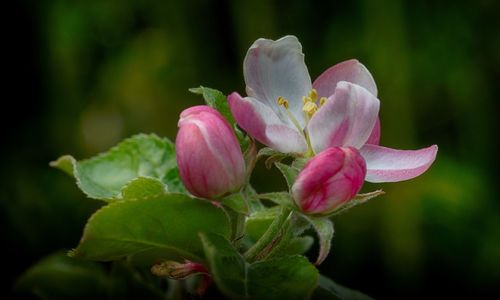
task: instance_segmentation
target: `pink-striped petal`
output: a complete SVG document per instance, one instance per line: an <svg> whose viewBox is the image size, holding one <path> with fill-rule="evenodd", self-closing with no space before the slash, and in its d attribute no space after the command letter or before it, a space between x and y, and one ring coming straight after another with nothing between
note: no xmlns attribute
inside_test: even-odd
<svg viewBox="0 0 500 300"><path fill-rule="evenodd" d="M301 126L305 127L305 119L302 109L302 96L306 96L311 89L311 80L306 66L304 62L304 57L301 44L295 36L286 36L278 40L259 39L252 45L248 51L244 61L244 76L247 88L247 94L252 97L268 105L283 122L287 124L292 125L289 119L282 109L277 103L277 98L281 96L287 99L289 103L289 109L295 116Z"/></svg>
<svg viewBox="0 0 500 300"><path fill-rule="evenodd" d="M376 122L379 110L379 100L364 88L358 85L342 81L338 83L335 92L310 120L307 128L311 144L315 153L319 153L328 147L343 146L350 146L359 149L364 145L371 133Z"/></svg>
<svg viewBox="0 0 500 300"><path fill-rule="evenodd" d="M313 86L317 91L319 96L324 97L329 97L334 93L338 82L343 81L354 83L363 87L366 89L376 97L377 95L377 88L374 80L372 76L365 66L355 59L351 59L337 64L331 67L324 72L314 81Z"/></svg>
<svg viewBox="0 0 500 300"><path fill-rule="evenodd" d="M384 182L396 182L411 179L418 176L427 171L436 158L438 147L435 145L418 150L400 150L388 148L376 145L372 145L366 144L360 151L367 164L367 174L365 180L373 183Z"/></svg>
<svg viewBox="0 0 500 300"><path fill-rule="evenodd" d="M278 151L285 153L302 153L307 151L307 145L303 135L293 128L288 125L283 123L269 107L262 103L251 97L242 98L238 93L234 92L228 96L228 100L231 112L238 125L250 135L262 143Z"/></svg>
<svg viewBox="0 0 500 300"><path fill-rule="evenodd" d="M377 119L371 134L366 142L366 144L380 145L381 127L380 122L380 118L377 118Z"/></svg>

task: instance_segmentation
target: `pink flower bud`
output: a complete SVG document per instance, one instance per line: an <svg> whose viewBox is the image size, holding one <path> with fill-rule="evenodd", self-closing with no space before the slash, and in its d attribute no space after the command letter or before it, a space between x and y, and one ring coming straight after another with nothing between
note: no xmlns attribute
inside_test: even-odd
<svg viewBox="0 0 500 300"><path fill-rule="evenodd" d="M185 186L193 195L209 199L214 199L227 193L238 190L243 184L245 179L245 163L239 144L233 131L228 122L215 110L207 106L196 106L187 109L182 112L178 123L179 129L176 140L176 156L181 178Z"/></svg>
<svg viewBox="0 0 500 300"><path fill-rule="evenodd" d="M292 195L296 203L302 212L310 214L325 214L335 210L345 203L350 200L358 193L362 186L366 175L366 165L365 161L358 151L352 147L333 147L325 150L310 160L299 174L292 188Z"/></svg>
<svg viewBox="0 0 500 300"><path fill-rule="evenodd" d="M153 265L151 269L152 273L158 276L162 276L167 277L173 279L185 279L192 275L201 274L209 274L209 272L202 264L186 260L185 259L184 263L173 261L164 261L160 263Z"/></svg>

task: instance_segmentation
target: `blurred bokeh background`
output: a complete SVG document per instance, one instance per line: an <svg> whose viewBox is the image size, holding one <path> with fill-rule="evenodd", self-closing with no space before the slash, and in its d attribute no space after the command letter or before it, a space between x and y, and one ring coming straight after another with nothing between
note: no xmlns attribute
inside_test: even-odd
<svg viewBox="0 0 500 300"><path fill-rule="evenodd" d="M4 58L9 66L3 103L0 190L0 225L4 266L1 271L9 277L4 290L10 290L13 280L26 268L48 253L76 246L86 220L99 205L96 201L86 199L68 176L48 167L48 162L63 154L70 153L81 159L105 150L131 134L152 132L174 139L178 114L186 107L202 103L201 97L187 92L188 88L202 85L219 89L226 93L236 90L244 93L242 62L247 49L259 36L275 39L287 34L297 35L302 43L311 77L315 78L326 68L345 59L357 58L367 66L377 82L381 102L382 144L393 148L410 149L439 144L438 158L430 170L417 179L402 183L364 186L366 190L382 187L387 194L338 218L332 253L320 269L338 282L381 299L417 299L461 296L475 298L498 294L500 279L500 206L497 171L500 165L497 145L500 90L500 2L493 0L459 1L417 1L379 0L343 1L255 0L251 1L209 0L158 1L87 0L77 1L16 1L12 10L6 11L13 21L5 25L4 48L9 53ZM277 172L266 172L260 163L253 182L259 191L270 191L285 186Z"/></svg>

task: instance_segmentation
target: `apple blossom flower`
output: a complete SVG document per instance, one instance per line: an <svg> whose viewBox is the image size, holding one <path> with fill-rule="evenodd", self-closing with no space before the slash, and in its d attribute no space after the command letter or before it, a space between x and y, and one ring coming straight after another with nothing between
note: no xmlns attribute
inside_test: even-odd
<svg viewBox="0 0 500 300"><path fill-rule="evenodd" d="M357 195L363 184L366 173L366 165L358 150L352 147L331 147L312 158L304 167L299 174L291 190L292 196L295 202L302 212L309 214L325 214L333 211Z"/></svg>
<svg viewBox="0 0 500 300"><path fill-rule="evenodd" d="M245 180L245 165L243 155L236 137L228 122L215 110L207 106L194 106L183 111L178 122L179 129L176 139L176 156L181 178L185 186L193 195L213 200L218 197L237 190L242 186Z"/></svg>
<svg viewBox="0 0 500 300"><path fill-rule="evenodd" d="M352 147L357 149L365 160L367 169L365 180L371 182L392 182L410 179L420 175L428 169L434 160L437 152L437 145L418 150L398 150L379 146L380 130L378 115L380 102L377 98L377 87L371 74L361 63L354 59L342 62L326 70L312 83L305 64L301 45L295 36L286 36L278 40L258 39L249 49L244 61L244 75L248 97L241 97L236 91L229 95L228 100L232 114L239 126L260 142L278 151L311 157L330 147Z"/></svg>

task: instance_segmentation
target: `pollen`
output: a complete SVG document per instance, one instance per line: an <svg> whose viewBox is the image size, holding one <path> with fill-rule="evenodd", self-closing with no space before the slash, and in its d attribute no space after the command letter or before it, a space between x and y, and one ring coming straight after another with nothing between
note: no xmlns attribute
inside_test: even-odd
<svg viewBox="0 0 500 300"><path fill-rule="evenodd" d="M317 90L315 89L311 89L311 90L308 95L308 96L312 101L316 101L318 98Z"/></svg>
<svg viewBox="0 0 500 300"><path fill-rule="evenodd" d="M318 110L318 106L313 102L311 101L309 101L305 103L303 107L303 110L309 118Z"/></svg>
<svg viewBox="0 0 500 300"><path fill-rule="evenodd" d="M288 109L289 105L289 103L287 99L281 96L280 95L277 99L277 101L278 105L282 106L286 109Z"/></svg>
<svg viewBox="0 0 500 300"><path fill-rule="evenodd" d="M324 105L326 103L327 99L326 97L321 97L320 100L320 107Z"/></svg>

